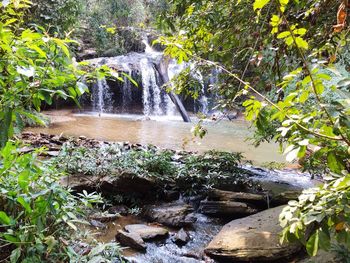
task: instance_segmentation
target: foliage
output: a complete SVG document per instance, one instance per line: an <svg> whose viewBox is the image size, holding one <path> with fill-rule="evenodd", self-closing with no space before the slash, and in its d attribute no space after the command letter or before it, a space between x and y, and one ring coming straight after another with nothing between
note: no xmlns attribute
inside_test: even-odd
<svg viewBox="0 0 350 263"><path fill-rule="evenodd" d="M187 194L196 194L204 191L209 188L226 184L233 186L237 185L237 189L250 188L258 190L258 186L249 179L250 173L242 168L243 158L240 153L217 152L213 151L200 155L183 152L178 154L169 150L160 150L154 147L150 146L143 149L132 149L128 150L117 144L106 145L98 148L75 147L74 145L68 143L64 145L59 156L54 161L58 166L70 174L77 175L81 174L88 175L106 176L111 175L117 176L125 172L129 172L141 177L153 177L162 192L165 189L175 189Z"/></svg>
<svg viewBox="0 0 350 263"><path fill-rule="evenodd" d="M88 91L88 87L83 83L83 79L87 81L94 79L112 75L120 79L117 74L105 66L95 70L90 69L86 63L77 63L71 58L68 45L76 42L67 38L63 39L52 37L42 28L38 26L33 26L33 28L27 28L24 22L24 18L30 5L30 1L24 0L22 1L4 1L0 2L0 9L2 13L0 20L0 52L1 56L0 63L0 124L2 128L0 132L0 146L4 146L6 142L14 133L14 126L20 131L24 126L24 119L30 119L44 126L44 122L32 111L39 111L43 103L52 104L53 98L72 99L79 105L77 98L84 93Z"/></svg>
<svg viewBox="0 0 350 263"><path fill-rule="evenodd" d="M284 226L282 241L291 241L298 239L305 245L307 250L310 255L315 256L319 249L330 250L332 242L342 244L348 249L348 245L350 236L349 230L350 220L350 216L348 207L349 199L350 176L348 172L342 175L332 175L332 177L328 178L325 184L319 188L315 188L304 190L298 201L290 201L288 206L284 208L283 212L280 216L280 221L283 228Z"/></svg>
<svg viewBox="0 0 350 263"><path fill-rule="evenodd" d="M1 256L3 261L10 255L10 262L51 262L64 261L68 259L68 255L79 236L77 232L77 224L82 221L83 216L89 207L91 208L93 203L100 202L100 197L92 195L87 198L73 196L69 191L65 189L57 183L61 174L49 163L44 163L38 160L37 156L42 149L32 154L21 154L16 145L12 143L8 142L4 148L0 151L1 162L0 169L0 187L1 194L0 199L1 245Z"/></svg>
<svg viewBox="0 0 350 263"><path fill-rule="evenodd" d="M74 29L74 28L79 22L82 11L84 1L80 0L60 0L56 1L38 0L33 0L30 10L28 14L25 19L29 22L47 26L46 30L53 33L57 33L62 36L66 33Z"/></svg>
<svg viewBox="0 0 350 263"><path fill-rule="evenodd" d="M282 213L285 240L300 239L307 247L309 253L315 255L319 243L321 248L328 249L331 242L323 242L326 234L329 239L349 247L346 238L338 238L348 232L347 226L338 233L334 224L346 221L347 208L344 201L349 191L340 181L346 182L350 168L350 102L348 65L344 67L349 47L346 25L348 1L342 1L341 5L336 1L287 1L255 0L252 7L250 1L174 1L161 19L165 22L166 36L160 38L159 42L167 46L165 51L167 55L177 58L179 62L192 60L199 66L210 67L221 71L220 77L225 84L233 83L233 85L224 85L219 92L223 98L220 102L223 108L228 108L240 97L244 102L246 118L253 123L256 129L255 137L257 146L260 142L274 140L279 141L288 161L300 160L304 167L312 172L326 176L330 174L338 178L318 189L311 190L310 199L302 195L298 203L293 203ZM310 218L305 223L304 218L316 215L318 219ZM314 228L311 222L323 223ZM330 209L332 203L337 206L335 211ZM302 236L306 231L310 231L310 235ZM336 17L338 23L332 28ZM339 5L338 14L334 12ZM340 190L338 184L342 185Z"/></svg>

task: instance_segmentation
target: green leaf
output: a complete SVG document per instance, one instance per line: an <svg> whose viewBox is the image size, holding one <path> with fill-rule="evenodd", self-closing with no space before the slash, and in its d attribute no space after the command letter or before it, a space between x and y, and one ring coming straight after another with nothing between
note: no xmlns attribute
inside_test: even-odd
<svg viewBox="0 0 350 263"><path fill-rule="evenodd" d="M308 44L304 39L300 37L296 37L295 40L295 44L296 42L297 47L305 49L308 49L309 48Z"/></svg>
<svg viewBox="0 0 350 263"><path fill-rule="evenodd" d="M323 231L320 231L319 234L319 247L324 250L327 251L330 249L331 245L330 240L330 236Z"/></svg>
<svg viewBox="0 0 350 263"><path fill-rule="evenodd" d="M76 89L77 94L80 96L84 94L84 93L88 93L89 91L89 89L85 83L81 82L77 82Z"/></svg>
<svg viewBox="0 0 350 263"><path fill-rule="evenodd" d="M282 32L279 34L277 36L278 39L282 39L287 37L290 36L290 32L289 31L286 31Z"/></svg>
<svg viewBox="0 0 350 263"><path fill-rule="evenodd" d="M265 6L271 1L269 0L255 0L253 6L253 8L254 10L261 9Z"/></svg>
<svg viewBox="0 0 350 263"><path fill-rule="evenodd" d="M7 215L4 211L0 211L0 221L2 224L9 225L11 224L11 218L7 216Z"/></svg>
<svg viewBox="0 0 350 263"><path fill-rule="evenodd" d="M329 151L327 157L327 162L328 166L331 170L331 171L336 173L341 174L341 171L345 169L345 165L344 167L343 162L334 151Z"/></svg>
<svg viewBox="0 0 350 263"><path fill-rule="evenodd" d="M17 263L21 255L21 248L19 247L17 248L11 252L10 258L10 262L13 263Z"/></svg>
<svg viewBox="0 0 350 263"><path fill-rule="evenodd" d="M30 170L25 170L21 172L18 177L18 183L23 190L27 190L28 186L30 182L29 180Z"/></svg>
<svg viewBox="0 0 350 263"><path fill-rule="evenodd" d="M319 241L319 231L317 230L309 239L306 244L306 248L309 255L312 256L316 256L318 251Z"/></svg>
<svg viewBox="0 0 350 263"><path fill-rule="evenodd" d="M23 206L25 208L26 212L31 213L32 211L32 210L29 203L27 202L23 196L19 196L17 199L17 202Z"/></svg>

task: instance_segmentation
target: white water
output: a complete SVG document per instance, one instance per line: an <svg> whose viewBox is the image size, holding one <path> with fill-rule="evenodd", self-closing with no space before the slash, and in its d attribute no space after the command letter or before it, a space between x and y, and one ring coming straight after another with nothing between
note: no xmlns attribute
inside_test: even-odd
<svg viewBox="0 0 350 263"><path fill-rule="evenodd" d="M123 83L122 98L122 111L123 113L127 112L128 107L132 101L132 85L128 77L126 76L123 77L124 85ZM128 64L124 63L122 67L126 69L126 72L125 73L129 75L131 78L132 71L129 67Z"/></svg>
<svg viewBox="0 0 350 263"><path fill-rule="evenodd" d="M111 95L110 88L105 78L97 80L97 83L93 85L92 97L93 99L93 111L98 112L99 114L110 111L113 104L113 101Z"/></svg>

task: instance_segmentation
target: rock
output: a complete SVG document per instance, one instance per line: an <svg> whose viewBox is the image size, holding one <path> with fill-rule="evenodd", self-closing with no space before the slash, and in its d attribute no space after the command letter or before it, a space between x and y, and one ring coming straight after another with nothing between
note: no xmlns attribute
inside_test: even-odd
<svg viewBox="0 0 350 263"><path fill-rule="evenodd" d="M137 250L144 251L146 250L147 246L143 240L138 234L125 232L126 231L119 230L116 236L116 240L120 242L120 244L124 245Z"/></svg>
<svg viewBox="0 0 350 263"><path fill-rule="evenodd" d="M250 215L258 212L259 210L245 203L240 202L228 201L201 201L199 209L202 213L207 215L222 216L228 216L239 217L247 215Z"/></svg>
<svg viewBox="0 0 350 263"><path fill-rule="evenodd" d="M168 234L168 230L162 227L145 225L146 224L131 224L133 225L128 225L124 227L127 232L138 235L144 240L152 239L157 238L166 237Z"/></svg>
<svg viewBox="0 0 350 263"><path fill-rule="evenodd" d="M97 220L91 219L93 220L90 220L91 227L92 226L96 228L102 229L106 229L107 227L106 225Z"/></svg>
<svg viewBox="0 0 350 263"><path fill-rule="evenodd" d="M169 203L171 204L166 204L159 206L154 205L146 207L144 211L144 215L150 219L157 222L168 226L175 227L180 227L192 225L196 220L190 213L193 211L192 206L185 204Z"/></svg>
<svg viewBox="0 0 350 263"><path fill-rule="evenodd" d="M127 207L124 205L117 205L115 206L114 206L108 209L108 212L112 214L114 214L127 215L129 211L128 207Z"/></svg>
<svg viewBox="0 0 350 263"><path fill-rule="evenodd" d="M47 155L51 157L55 157L59 156L59 153L61 152L57 151L49 151L48 150Z"/></svg>
<svg viewBox="0 0 350 263"><path fill-rule="evenodd" d="M343 262L334 251L329 251L319 250L316 256L311 258L308 257L300 260L297 260L296 263L339 263Z"/></svg>
<svg viewBox="0 0 350 263"><path fill-rule="evenodd" d="M96 213L98 214L94 214L90 216L89 217L89 218L103 223L110 222L116 220L119 216L119 214L112 214L100 213Z"/></svg>
<svg viewBox="0 0 350 263"><path fill-rule="evenodd" d="M281 245L279 241L280 237L281 228L279 224L279 215L284 207L282 206L266 210L257 214L240 219L231 221L230 223L226 224L214 239L210 243L205 250L206 254L213 258L230 261L231 262L241 261L248 262L254 261L265 262L270 262L291 256L298 252L301 248L301 246L297 244L285 244Z"/></svg>
<svg viewBox="0 0 350 263"><path fill-rule="evenodd" d="M111 175L102 177L98 176L85 176L81 175L67 176L61 180L62 185L70 187L73 191L77 192L81 192L85 190L89 192L98 191L107 196L114 196L118 194L132 194L135 198L139 198L142 200L152 200L156 198L156 193L157 187L155 183L152 179L145 177L141 177L137 175L130 173L125 173L118 175Z"/></svg>
<svg viewBox="0 0 350 263"><path fill-rule="evenodd" d="M177 191L169 190L165 190L164 193L164 200L167 201L175 201L179 199L180 195L181 194Z"/></svg>
<svg viewBox="0 0 350 263"><path fill-rule="evenodd" d="M174 235L173 240L177 245L181 246L187 244L190 239L190 237L188 233L182 228L179 232Z"/></svg>
<svg viewBox="0 0 350 263"><path fill-rule="evenodd" d="M248 193L243 192L239 192L225 191L217 189L214 189L209 192L208 197L209 200L220 201L237 201L247 203L254 204L266 207L267 205L267 199L265 195Z"/></svg>

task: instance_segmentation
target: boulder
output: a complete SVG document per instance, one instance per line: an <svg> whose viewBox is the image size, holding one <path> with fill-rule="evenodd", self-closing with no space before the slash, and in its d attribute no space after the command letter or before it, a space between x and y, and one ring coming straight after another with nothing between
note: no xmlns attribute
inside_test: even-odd
<svg viewBox="0 0 350 263"><path fill-rule="evenodd" d="M189 234L182 228L183 229L181 229L174 235L173 240L177 245L182 246L189 242L190 238Z"/></svg>
<svg viewBox="0 0 350 263"><path fill-rule="evenodd" d="M194 210L190 205L184 204L172 203L164 204L159 206L155 205L150 206L146 207L144 211L144 215L151 220L168 226L175 227L180 227L192 225L196 220L190 213Z"/></svg>
<svg viewBox="0 0 350 263"><path fill-rule="evenodd" d="M97 190L108 196L120 194L130 194L141 199L146 200L151 200L157 198L155 193L157 189L156 183L151 179L146 177L142 177L132 173L125 172L120 174L110 175L102 177L98 176L88 176L80 175L68 176L62 179L61 183L65 186L69 186L73 191L77 192L81 192L85 190L89 192L95 191Z"/></svg>
<svg viewBox="0 0 350 263"><path fill-rule="evenodd" d="M220 201L235 201L253 204L265 207L267 208L267 199L266 195L258 194L247 193L243 192L239 192L225 191L217 189L214 189L209 192L208 197L209 200Z"/></svg>
<svg viewBox="0 0 350 263"><path fill-rule="evenodd" d="M162 227L146 225L144 224L132 224L124 227L127 232L138 235L144 240L166 237L168 234L168 230Z"/></svg>
<svg viewBox="0 0 350 263"><path fill-rule="evenodd" d="M127 206L123 205L117 205L110 207L108 210L109 213L114 214L127 215L129 212L129 210Z"/></svg>
<svg viewBox="0 0 350 263"><path fill-rule="evenodd" d="M285 244L281 245L279 241L280 237L280 233L282 230L279 224L279 215L284 207L282 206L266 210L257 214L240 219L231 221L230 223L226 224L218 234L205 249L205 253L211 257L221 260L225 260L231 262L239 261L244 262L250 262L254 261L265 262L271 262L292 256L300 250L301 246L297 244Z"/></svg>
<svg viewBox="0 0 350 263"><path fill-rule="evenodd" d="M259 210L245 203L240 202L228 201L201 201L199 209L201 213L208 215L217 216L223 216L240 217L253 214L258 212Z"/></svg>
<svg viewBox="0 0 350 263"><path fill-rule="evenodd" d="M89 216L90 219L98 221L104 223L114 221L119 217L120 217L120 215L115 213L114 214L108 213L96 213Z"/></svg>
<svg viewBox="0 0 350 263"><path fill-rule="evenodd" d="M133 233L126 232L121 230L119 230L116 236L116 240L120 242L120 244L137 250L144 251L146 250L147 246L143 240L140 235Z"/></svg>

